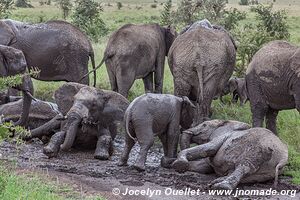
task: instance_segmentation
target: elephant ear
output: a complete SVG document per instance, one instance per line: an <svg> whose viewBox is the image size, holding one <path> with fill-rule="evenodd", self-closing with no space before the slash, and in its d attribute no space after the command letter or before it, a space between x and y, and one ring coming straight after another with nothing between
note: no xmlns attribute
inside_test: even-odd
<svg viewBox="0 0 300 200"><path fill-rule="evenodd" d="M229 83L229 89L230 93L234 92L238 87L238 83L237 78L234 78L230 80Z"/></svg>
<svg viewBox="0 0 300 200"><path fill-rule="evenodd" d="M186 105L193 107L191 108L196 108L196 107L190 100L187 96L184 96L182 97L183 101L183 105L188 106Z"/></svg>
<svg viewBox="0 0 300 200"><path fill-rule="evenodd" d="M11 76L14 75L18 74L23 73L27 70L26 69L27 66L25 57L21 50L16 49L12 47L1 45L0 46L0 53L2 57L2 60L1 60L5 68L7 75Z"/></svg>
<svg viewBox="0 0 300 200"><path fill-rule="evenodd" d="M0 44L5 45L11 45L15 43L16 43L17 39L16 40L16 36L11 27L3 21L1 19L0 24Z"/></svg>

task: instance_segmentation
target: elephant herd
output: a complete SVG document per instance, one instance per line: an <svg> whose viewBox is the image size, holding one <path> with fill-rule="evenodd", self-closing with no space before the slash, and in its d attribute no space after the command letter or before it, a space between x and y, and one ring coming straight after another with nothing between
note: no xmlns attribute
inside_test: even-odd
<svg viewBox="0 0 300 200"><path fill-rule="evenodd" d="M69 23L62 21L51 21L41 24L30 24L9 20L0 20L0 71L2 77L24 73L22 85L15 87L23 92L24 98L20 99L5 94L1 96L0 114L5 116L4 121L12 121L17 125L24 125L30 129L31 134L23 139L40 138L46 145L42 151L50 158L58 156L60 150L66 151L72 148L95 148L94 158L102 160L108 160L113 152L113 141L120 129L125 129L125 146L118 164L122 166L127 164L131 149L137 141L140 146L140 152L134 167L139 171L144 171L148 151L158 135L163 147L164 155L161 159L161 167L172 168L179 172L192 171L203 173L215 173L221 176L212 183L213 188L234 189L239 183L261 182L275 178L275 185L283 167L287 164L288 154L287 147L276 135L276 117L280 110L297 108L300 112L300 48L283 41L274 41L267 44L254 55L244 78L231 78L236 62L236 46L230 34L222 28L194 27L179 34L171 27L162 27L157 24L134 25L130 24L124 25L110 36L101 63L95 68L94 54L92 46L86 35ZM238 121L210 120L212 100L231 92L235 103L239 97L242 105L249 99L252 113L253 129L249 125ZM34 67L40 70L39 80L63 81L68 81L54 92L55 104L35 99L31 79L26 72ZM96 70L105 63L107 69L112 91L95 88L96 80ZM174 95L163 93L164 68L166 56L173 77L174 85ZM127 100L128 92L136 79L143 79L146 94L136 98L131 103ZM94 87L89 86L89 73L94 73ZM88 73L88 63L90 57L94 69ZM267 129L262 128L265 118ZM189 147L195 142L197 146ZM178 154L178 143L181 150Z"/></svg>

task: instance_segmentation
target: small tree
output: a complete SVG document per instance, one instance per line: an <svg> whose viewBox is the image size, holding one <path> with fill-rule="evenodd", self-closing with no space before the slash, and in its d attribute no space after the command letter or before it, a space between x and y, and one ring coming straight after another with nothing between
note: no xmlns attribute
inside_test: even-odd
<svg viewBox="0 0 300 200"><path fill-rule="evenodd" d="M246 19L246 13L244 12L242 12L235 8L230 8L230 9L225 11L221 22L220 23L225 29L229 31L232 30L237 27L239 21Z"/></svg>
<svg viewBox="0 0 300 200"><path fill-rule="evenodd" d="M249 0L240 0L239 4L242 5L249 5Z"/></svg>
<svg viewBox="0 0 300 200"><path fill-rule="evenodd" d="M119 11L123 6L121 2L117 2L117 7Z"/></svg>
<svg viewBox="0 0 300 200"><path fill-rule="evenodd" d="M72 4L70 0L58 0L57 3L58 7L62 10L63 14L63 18L66 19L69 15L73 5Z"/></svg>
<svg viewBox="0 0 300 200"><path fill-rule="evenodd" d="M33 6L31 5L29 0L16 0L15 3L16 8L17 7L26 8L33 8Z"/></svg>
<svg viewBox="0 0 300 200"><path fill-rule="evenodd" d="M12 0L0 0L0 18L4 19L8 18L11 13L11 11L13 8L14 1Z"/></svg>
<svg viewBox="0 0 300 200"><path fill-rule="evenodd" d="M100 14L103 10L102 6L98 3L92 0L76 0L75 3L76 4L74 12L72 16L72 22L81 29L95 41L97 42L99 38L107 34L108 30L103 20L101 19Z"/></svg>
<svg viewBox="0 0 300 200"><path fill-rule="evenodd" d="M199 18L199 11L202 5L202 1L185 0L181 0L181 1L176 12L172 13L174 20L175 23L177 24L181 24L184 26L188 25L192 23Z"/></svg>
<svg viewBox="0 0 300 200"><path fill-rule="evenodd" d="M166 25L170 25L172 24L171 13L172 4L172 0L168 0L164 5L163 12L162 10L161 17L161 25L165 26Z"/></svg>

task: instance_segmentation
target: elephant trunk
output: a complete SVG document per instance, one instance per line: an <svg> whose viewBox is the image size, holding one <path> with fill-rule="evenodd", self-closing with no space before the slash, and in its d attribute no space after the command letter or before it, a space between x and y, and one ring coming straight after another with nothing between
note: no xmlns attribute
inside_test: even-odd
<svg viewBox="0 0 300 200"><path fill-rule="evenodd" d="M187 132L189 131L184 131L181 136L180 141L180 146L181 150L182 150L186 149L190 147L191 140L192 138L192 134L190 133Z"/></svg>
<svg viewBox="0 0 300 200"><path fill-rule="evenodd" d="M60 148L65 151L71 148L73 144L76 137L76 132L77 134L78 127L82 120L82 116L76 112L69 112L67 116L67 124L66 124L64 129L66 129L66 134L65 139L63 144L61 144Z"/></svg>

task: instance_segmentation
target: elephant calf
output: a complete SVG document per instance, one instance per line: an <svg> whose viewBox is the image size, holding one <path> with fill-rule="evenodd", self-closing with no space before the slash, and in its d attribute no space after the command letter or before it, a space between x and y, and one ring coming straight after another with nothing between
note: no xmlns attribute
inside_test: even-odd
<svg viewBox="0 0 300 200"><path fill-rule="evenodd" d="M161 161L161 165L164 167L169 167L171 162L176 158L177 152L177 148L179 137L180 125L184 128L189 128L192 122L193 110L195 106L191 102L187 97L177 97L173 95L163 94L150 94L143 95L135 99L129 106L125 113L125 126L127 133L125 140L125 148L120 160L119 165L126 165L131 149L137 140L141 147L138 159L134 166L137 170L141 171L145 170L145 164L147 152L154 142L154 136L158 136L162 143L164 151L164 156Z"/></svg>
<svg viewBox="0 0 300 200"><path fill-rule="evenodd" d="M225 87L222 91L220 96L220 100L223 104L224 103L222 97L223 96L229 94L229 93L232 94L232 98L231 102L233 103L237 103L239 99L240 100L240 104L241 106L246 103L246 102L248 99L247 95L245 78L231 78L228 82Z"/></svg>
<svg viewBox="0 0 300 200"><path fill-rule="evenodd" d="M71 148L71 147L96 148L94 156L97 159L108 159L112 152L112 143L117 133L117 121L123 121L124 113L129 104L128 100L120 94L110 91L102 90L76 83L66 83L55 92L55 99L62 114L56 116L52 120L40 127L31 131L31 137L39 137L46 134L52 134L50 141L46 147L44 147L44 153L49 157L56 157L60 149L65 151Z"/></svg>
<svg viewBox="0 0 300 200"><path fill-rule="evenodd" d="M181 140L181 146L183 150L178 155L177 160L172 164L176 171L183 172L191 169L202 173L205 168L204 174L210 167L221 177L215 180L211 183L214 188L227 189L235 189L240 182L244 183L263 182L275 178L274 186L276 187L278 180L278 175L283 167L288 163L288 150L286 145L276 136L269 130L262 128L252 128L247 124L236 121L212 120L203 123L193 128L184 131ZM203 158L210 158L206 167L202 166L206 163L201 160L197 162L190 162ZM191 141L201 145L190 148L184 149L189 146ZM197 171L197 164L199 167Z"/></svg>

